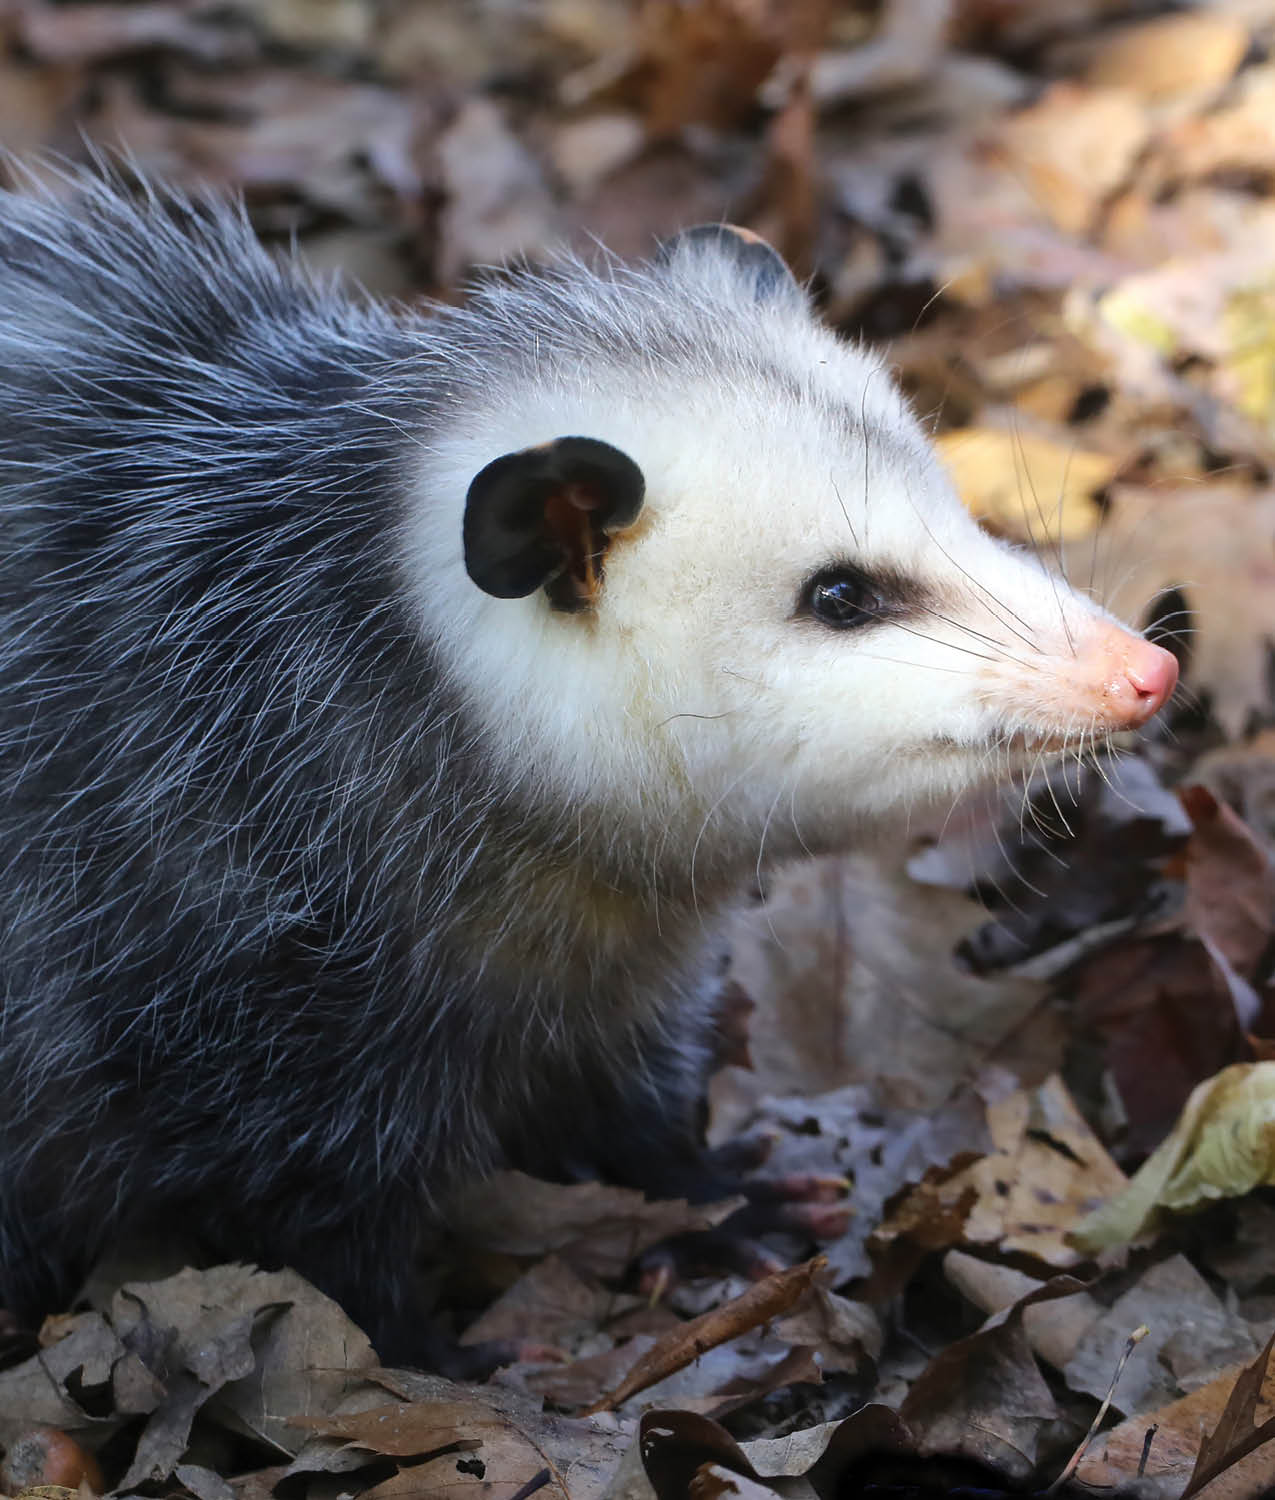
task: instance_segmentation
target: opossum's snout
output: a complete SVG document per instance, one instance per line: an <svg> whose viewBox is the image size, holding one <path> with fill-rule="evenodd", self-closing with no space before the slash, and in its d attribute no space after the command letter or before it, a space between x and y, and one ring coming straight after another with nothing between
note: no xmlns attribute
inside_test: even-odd
<svg viewBox="0 0 1275 1500"><path fill-rule="evenodd" d="M1031 703L1029 718L1032 728L1016 733L1015 742L1030 750L1061 749L1076 737L1140 729L1167 704L1178 682L1178 662L1170 652L1102 616L1073 627L1068 649L1018 661L1011 680L993 671L992 698L1021 723L1023 702Z"/></svg>
<svg viewBox="0 0 1275 1500"><path fill-rule="evenodd" d="M1075 653L1041 672L1040 706L1063 723L1082 724L1092 730L1111 732L1134 730L1144 725L1166 705L1178 681L1178 664L1173 654L1112 621L1094 621L1075 644Z"/></svg>
<svg viewBox="0 0 1275 1500"><path fill-rule="evenodd" d="M1078 657L1077 669L1086 675L1087 683L1101 682L1101 704L1097 712L1113 730L1135 729L1142 726L1164 707L1176 686L1178 675L1178 661L1169 651L1116 627L1102 632L1096 647L1090 648L1092 654Z"/></svg>

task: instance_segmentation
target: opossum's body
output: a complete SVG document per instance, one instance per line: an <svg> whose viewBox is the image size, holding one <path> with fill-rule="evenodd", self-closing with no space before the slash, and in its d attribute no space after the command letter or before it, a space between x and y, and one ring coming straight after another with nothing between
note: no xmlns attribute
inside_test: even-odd
<svg viewBox="0 0 1275 1500"><path fill-rule="evenodd" d="M843 846L863 817L925 793L956 789L1027 745L1142 722L1172 688L1159 653L977 531L951 495L884 374L822 330L767 252L713 235L686 239L661 264L591 273L577 265L491 287L464 310L393 319L268 258L232 211L157 201L133 209L111 189L82 185L72 205L0 194L0 1301L27 1318L64 1303L89 1257L116 1228L154 1215L176 1218L226 1254L294 1264L344 1301L384 1345L402 1325L412 1248L446 1186L497 1161L696 1190L695 1111L710 1033L714 909L738 877L769 855Z"/></svg>

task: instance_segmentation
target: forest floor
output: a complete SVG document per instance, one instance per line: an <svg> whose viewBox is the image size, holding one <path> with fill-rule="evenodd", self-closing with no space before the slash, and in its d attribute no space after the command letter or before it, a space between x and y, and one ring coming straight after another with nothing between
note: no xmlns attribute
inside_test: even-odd
<svg viewBox="0 0 1275 1500"><path fill-rule="evenodd" d="M754 1282L720 1275L639 1287L628 1270L636 1253L706 1221L704 1212L596 1184L556 1187L510 1176L476 1187L438 1293L469 1339L513 1338L560 1352L468 1386L380 1365L357 1327L293 1273L122 1258L98 1269L78 1307L0 1343L0 1492L57 1497L79 1489L231 1500L602 1497L925 1495L1045 1492L1241 1500L1275 1486L1275 838L1275 0L1166 5L1125 0L474 0L147 0L129 5L0 0L0 146L22 158L122 147L145 175L241 192L260 234L384 297L458 299L474 268L568 244L639 256L680 226L724 218L756 229L788 256L833 327L883 348L974 511L993 531L1032 547L1180 655L1184 687L1165 720L1095 768L1067 764L1005 798L972 799L890 849L778 871L737 918L730 991L750 1021L749 1054L713 1080L713 1136L768 1131L771 1170L846 1179L822 1243L782 1236L769 1247L789 1267Z"/></svg>

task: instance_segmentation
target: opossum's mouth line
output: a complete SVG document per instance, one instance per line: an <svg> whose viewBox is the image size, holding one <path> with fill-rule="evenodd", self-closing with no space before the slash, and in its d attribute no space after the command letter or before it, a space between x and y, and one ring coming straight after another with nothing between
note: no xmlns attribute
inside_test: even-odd
<svg viewBox="0 0 1275 1500"><path fill-rule="evenodd" d="M996 748L1003 751L1034 756L1063 753L1076 747L1077 740L1066 734L1045 735L1019 731L1008 737L995 742ZM937 737L930 743L934 748L964 756L987 746L981 747L949 737Z"/></svg>
<svg viewBox="0 0 1275 1500"><path fill-rule="evenodd" d="M1074 744L1072 738L1064 734L1044 735L1021 732L1012 736L1008 742L1008 748L1015 751L1033 754L1056 754L1064 752Z"/></svg>

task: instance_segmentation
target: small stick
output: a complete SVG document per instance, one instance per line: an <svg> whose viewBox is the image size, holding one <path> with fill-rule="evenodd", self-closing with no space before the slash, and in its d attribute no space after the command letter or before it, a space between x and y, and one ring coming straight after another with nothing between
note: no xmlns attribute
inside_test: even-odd
<svg viewBox="0 0 1275 1500"><path fill-rule="evenodd" d="M1158 1431L1158 1424L1151 1424L1144 1435L1143 1444L1136 1478L1143 1478L1154 1438Z"/></svg>
<svg viewBox="0 0 1275 1500"><path fill-rule="evenodd" d="M518 1490L509 1500L526 1500L548 1484L552 1478L550 1470L546 1467L541 1470L523 1485Z"/></svg>
<svg viewBox="0 0 1275 1500"><path fill-rule="evenodd" d="M1046 1496L1054 1495L1072 1476L1097 1432L1109 1409L1120 1377L1134 1349L1149 1333L1147 1325L1140 1325L1128 1338L1123 1352L1119 1360L1105 1396L1086 1434L1060 1475L1044 1492Z"/></svg>

